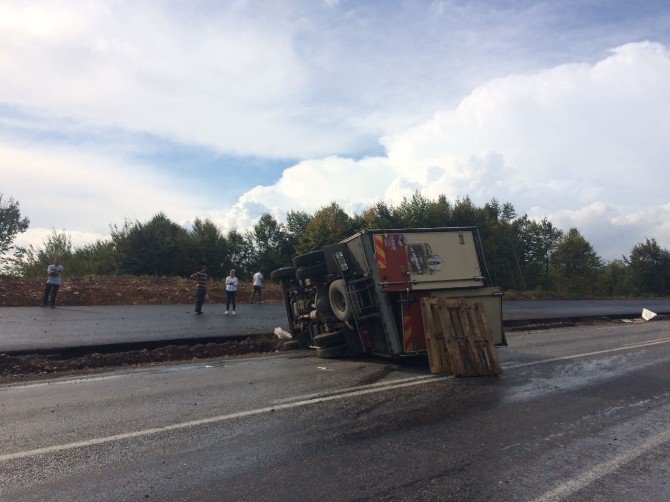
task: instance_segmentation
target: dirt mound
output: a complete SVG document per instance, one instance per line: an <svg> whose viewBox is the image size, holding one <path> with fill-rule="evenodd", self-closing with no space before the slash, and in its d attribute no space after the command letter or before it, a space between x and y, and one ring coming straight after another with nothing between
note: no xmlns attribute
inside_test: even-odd
<svg viewBox="0 0 670 502"><path fill-rule="evenodd" d="M57 304L64 306L109 305L148 305L171 304L188 304L193 302L195 297L195 281L177 277L91 276L92 277L71 278L65 277L58 293ZM35 306L42 302L45 278L31 278L0 276L0 307L19 306ZM225 302L226 298L225 285L222 281L208 281L208 294L212 302ZM281 286L273 284L268 284L263 287L263 301L279 303L282 299ZM248 303L252 289L250 284L240 283L237 298L237 303Z"/></svg>

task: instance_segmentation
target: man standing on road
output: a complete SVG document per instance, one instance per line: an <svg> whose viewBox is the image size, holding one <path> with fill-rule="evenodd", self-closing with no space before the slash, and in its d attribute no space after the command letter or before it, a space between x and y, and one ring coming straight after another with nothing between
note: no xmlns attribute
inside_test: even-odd
<svg viewBox="0 0 670 502"><path fill-rule="evenodd" d="M250 303L253 304L254 302L254 298L257 294L258 298L258 303L262 303L262 289L263 277L262 273L258 270L253 276L252 284L253 288L252 294L250 299Z"/></svg>
<svg viewBox="0 0 670 502"><path fill-rule="evenodd" d="M231 269L229 275L225 280L227 296L227 304L225 314L229 314L230 306L232 302L232 314L235 315L236 304L235 303L235 298L237 290L238 283L238 279L235 275L236 272L235 269Z"/></svg>
<svg viewBox="0 0 670 502"><path fill-rule="evenodd" d="M195 278L197 281L196 299L195 312L197 314L202 314L202 306L204 302L206 296L207 290L207 277L208 268L206 264L203 264L201 270L191 275L191 278Z"/></svg>
<svg viewBox="0 0 670 502"><path fill-rule="evenodd" d="M42 307L47 307L48 299L50 308L55 308L55 299L61 283L61 277L63 269L60 257L55 257L53 265L49 265L47 271L48 275L45 287Z"/></svg>

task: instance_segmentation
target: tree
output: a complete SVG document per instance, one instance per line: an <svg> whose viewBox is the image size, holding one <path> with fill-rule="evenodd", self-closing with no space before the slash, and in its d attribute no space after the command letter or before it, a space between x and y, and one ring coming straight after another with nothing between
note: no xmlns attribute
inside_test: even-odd
<svg viewBox="0 0 670 502"><path fill-rule="evenodd" d="M159 212L147 223L136 222L127 230L127 234L123 236L123 249L121 253L119 267L121 272L138 275L154 275L158 276L179 275L186 275L190 273L192 268L192 258L187 255L189 234L184 228L168 219L164 213Z"/></svg>
<svg viewBox="0 0 670 502"><path fill-rule="evenodd" d="M17 258L15 261L15 271L20 275L27 277L31 277L40 276L46 273L47 267L54 262L54 258L58 256L62 258L63 265L70 275L69 269L72 256L72 245L71 238L64 232L59 232L53 230L43 241L43 246L39 248L31 245L26 248L17 248Z"/></svg>
<svg viewBox="0 0 670 502"><path fill-rule="evenodd" d="M231 229L226 235L226 240L228 247L228 252L227 261L224 266L227 274L228 270L234 268L239 279L244 280L249 279L251 275L250 271L253 266L253 246L248 237L244 235L235 229Z"/></svg>
<svg viewBox="0 0 670 502"><path fill-rule="evenodd" d="M325 245L337 242L347 237L353 233L355 228L353 220L346 213L337 203L334 202L320 209L316 212L299 239L296 248L296 253L304 253L321 248Z"/></svg>
<svg viewBox="0 0 670 502"><path fill-rule="evenodd" d="M616 296L628 294L629 286L627 283L627 279L629 275L628 267L624 260L613 260L606 265L601 271L598 282L599 282L598 289L601 294L608 296Z"/></svg>
<svg viewBox="0 0 670 502"><path fill-rule="evenodd" d="M518 233L520 261L524 276L526 289L534 289L541 287L547 288L551 287L549 274L550 268L550 257L563 237L563 232L545 218L539 222L529 219L525 214L515 222L518 227Z"/></svg>
<svg viewBox="0 0 670 502"><path fill-rule="evenodd" d="M411 228L417 228L430 226L429 217L429 210L432 202L426 197L422 195L419 191L416 191L409 200L406 196L393 212L394 219L399 222L402 227Z"/></svg>
<svg viewBox="0 0 670 502"><path fill-rule="evenodd" d="M400 226L397 219L393 213L393 209L388 206L385 202L379 201L362 213L361 218L363 227L367 229L388 229L397 228Z"/></svg>
<svg viewBox="0 0 670 502"><path fill-rule="evenodd" d="M557 276L559 288L571 294L592 294L597 286L598 273L603 266L603 262L598 256L592 246L580 233L576 228L571 228L555 249L551 256L551 264Z"/></svg>
<svg viewBox="0 0 670 502"><path fill-rule="evenodd" d="M227 241L217 226L211 220L196 218L189 236L191 245L189 261L193 270L199 269L200 262L206 262L209 269L209 275L214 279L220 279L227 276L226 262L228 253Z"/></svg>
<svg viewBox="0 0 670 502"><path fill-rule="evenodd" d="M80 248L74 249L68 261L68 275L74 276L93 275L110 275L115 274L118 270L118 264L113 241L110 239L98 240L92 244L88 244Z"/></svg>
<svg viewBox="0 0 670 502"><path fill-rule="evenodd" d="M291 251L287 231L268 213L262 215L249 233L247 239L252 245L254 258L252 265L253 271L261 271L266 277L273 270L290 263L290 258L285 255Z"/></svg>
<svg viewBox="0 0 670 502"><path fill-rule="evenodd" d="M25 232L28 228L30 222L27 217L22 217L20 211L19 202L10 197L4 204L3 201L3 194L0 192L0 266L7 261L3 256L13 248L12 245L16 236L20 233Z"/></svg>
<svg viewBox="0 0 670 502"><path fill-rule="evenodd" d="M625 261L628 266L628 281L630 288L635 295L644 294L665 295L670 293L670 251L660 247L654 238L647 238L644 243L639 243L634 246L632 250L629 259Z"/></svg>

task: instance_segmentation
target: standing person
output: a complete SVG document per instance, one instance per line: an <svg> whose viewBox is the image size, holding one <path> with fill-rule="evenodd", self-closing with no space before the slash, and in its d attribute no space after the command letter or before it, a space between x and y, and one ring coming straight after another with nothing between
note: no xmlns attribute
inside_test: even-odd
<svg viewBox="0 0 670 502"><path fill-rule="evenodd" d="M61 278L63 267L61 264L61 257L55 257L53 265L49 265L47 271L48 275L45 287L42 307L47 307L47 302L50 298L49 306L55 309L55 299L61 283Z"/></svg>
<svg viewBox="0 0 670 502"><path fill-rule="evenodd" d="M229 273L230 274L225 280L227 296L227 304L225 314L229 314L230 306L232 302L232 314L235 315L235 310L236 306L235 301L238 283L238 279L235 275L236 272L235 269L231 269Z"/></svg>
<svg viewBox="0 0 670 502"><path fill-rule="evenodd" d="M252 294L250 299L250 303L253 304L254 302L254 297L258 294L258 303L262 303L262 289L263 277L262 273L258 270L253 276L252 282L253 288Z"/></svg>
<svg viewBox="0 0 670 502"><path fill-rule="evenodd" d="M207 265L203 264L201 270L191 275L191 278L195 278L197 281L196 299L195 312L197 314L202 314L202 306L204 302L206 296L207 290L207 282L208 274L207 276L208 269Z"/></svg>

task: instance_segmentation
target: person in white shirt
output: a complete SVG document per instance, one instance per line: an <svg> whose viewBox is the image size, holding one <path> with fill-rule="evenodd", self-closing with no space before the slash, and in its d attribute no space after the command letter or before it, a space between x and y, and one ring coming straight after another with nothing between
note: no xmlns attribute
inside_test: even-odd
<svg viewBox="0 0 670 502"><path fill-rule="evenodd" d="M44 292L42 307L47 307L48 304L51 308L55 308L55 298L61 283L61 277L63 269L60 257L55 257L53 265L49 265L47 271L48 274Z"/></svg>
<svg viewBox="0 0 670 502"><path fill-rule="evenodd" d="M227 298L227 304L225 314L229 314L231 303L232 305L232 314L235 315L235 298L237 290L238 283L238 279L235 275L236 272L235 269L231 269L228 276L225 281L226 286Z"/></svg>
<svg viewBox="0 0 670 502"><path fill-rule="evenodd" d="M263 277L262 273L259 271L253 275L252 281L253 289L250 300L251 305L254 303L254 299L257 294L258 298L258 303L262 303L262 289Z"/></svg>

